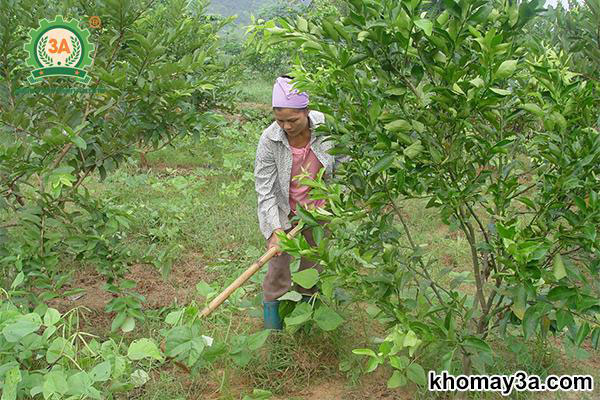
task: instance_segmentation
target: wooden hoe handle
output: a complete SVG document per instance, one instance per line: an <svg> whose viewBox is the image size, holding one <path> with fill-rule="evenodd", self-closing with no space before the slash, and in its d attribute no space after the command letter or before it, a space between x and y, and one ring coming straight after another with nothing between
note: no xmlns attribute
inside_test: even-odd
<svg viewBox="0 0 600 400"><path fill-rule="evenodd" d="M220 294L210 302L208 306L202 311L201 316L205 317L209 315L225 301L228 297L251 277L268 261L273 257L278 250L278 247L273 247L266 252L258 261L253 264L244 272ZM292 238L299 232L301 228L300 224L299 224L287 234L287 238Z"/></svg>

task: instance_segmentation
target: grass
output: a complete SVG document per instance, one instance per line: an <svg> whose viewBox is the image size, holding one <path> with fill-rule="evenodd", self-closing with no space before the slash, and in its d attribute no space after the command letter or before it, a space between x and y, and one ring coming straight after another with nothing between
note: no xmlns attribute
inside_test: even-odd
<svg viewBox="0 0 600 400"><path fill-rule="evenodd" d="M240 87L241 93L241 100L243 101L262 104L271 104L273 83L276 77L265 77L256 75L258 76L249 76L245 83Z"/></svg>

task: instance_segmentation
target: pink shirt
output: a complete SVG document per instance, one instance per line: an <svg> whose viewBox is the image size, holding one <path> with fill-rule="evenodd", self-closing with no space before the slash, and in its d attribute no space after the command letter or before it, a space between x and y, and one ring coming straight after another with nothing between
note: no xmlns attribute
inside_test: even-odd
<svg viewBox="0 0 600 400"><path fill-rule="evenodd" d="M309 192L311 188L308 186L301 186L294 178L306 171L312 179L315 179L318 173L323 166L310 147L310 142L303 148L296 148L290 145L292 153L292 164L289 197L290 208L295 214L296 208L296 204L300 203L305 209L311 206L320 207L325 204L325 199L313 200L309 199Z"/></svg>

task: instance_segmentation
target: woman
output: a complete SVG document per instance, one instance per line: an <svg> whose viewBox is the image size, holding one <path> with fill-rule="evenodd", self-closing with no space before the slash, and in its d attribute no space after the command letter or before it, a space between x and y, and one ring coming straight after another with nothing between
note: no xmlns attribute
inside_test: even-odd
<svg viewBox="0 0 600 400"><path fill-rule="evenodd" d="M310 187L301 185L293 178L305 171L314 179L322 168L326 168L324 176L332 176L334 165L334 157L326 152L332 147L331 141L324 142L322 137L314 136L314 129L324 121L324 115L320 112L308 110L309 96L294 89L289 75L277 78L273 88L272 99L273 112L275 120L261 135L257 150L255 164L255 185L258 196L258 214L260 229L267 241L267 248L278 247L278 232L289 232L292 228L290 220L294 215L298 204L306 208L323 206L324 200L312 201L309 197ZM279 303L277 299L292 288L290 265L292 258L289 254L278 251L269 263L268 271L263 282L263 299L265 328L282 329L282 324L278 310ZM315 267L315 263L301 257L300 270ZM315 288L307 290L296 286L295 290L307 296L314 293ZM310 245L315 245L310 231L304 231L303 234Z"/></svg>

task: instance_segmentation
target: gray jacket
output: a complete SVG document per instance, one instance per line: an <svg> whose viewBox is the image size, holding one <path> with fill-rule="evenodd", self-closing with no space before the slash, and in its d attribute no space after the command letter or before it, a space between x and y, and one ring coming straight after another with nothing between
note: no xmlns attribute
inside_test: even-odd
<svg viewBox="0 0 600 400"><path fill-rule="evenodd" d="M291 211L289 203L289 193L292 163L292 155L287 136L282 128L274 121L262 134L259 140L256 156L254 172L255 178L255 186L258 196L258 216L260 229L265 238L269 238L275 229L289 229L291 225L288 216ZM325 169L324 178L333 176L334 165L338 160L326 152L334 146L331 140L324 141L324 136L317 137L313 134L315 127L324 122L324 115L317 111L309 111L309 117L311 134L310 147Z"/></svg>

